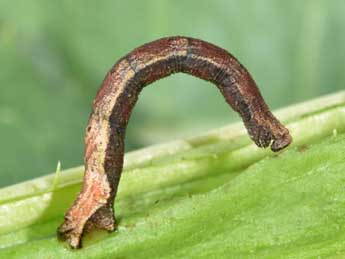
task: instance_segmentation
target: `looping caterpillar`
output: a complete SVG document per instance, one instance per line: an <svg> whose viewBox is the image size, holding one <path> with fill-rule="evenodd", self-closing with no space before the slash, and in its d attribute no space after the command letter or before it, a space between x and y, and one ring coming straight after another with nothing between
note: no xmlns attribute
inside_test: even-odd
<svg viewBox="0 0 345 259"><path fill-rule="evenodd" d="M157 80L178 72L183 72L214 83L221 92L228 104L241 116L250 137L259 147L266 147L270 146L272 151L276 152L288 146L292 140L288 130L275 118L264 101L254 81L246 69L240 64L238 60L226 51L214 45L201 40L185 37L170 37L157 40L144 45L134 50L119 60L106 75L93 103L93 107L86 130L85 143L85 171L82 189L74 203L65 215L65 220L58 230L59 237L67 241L72 248L80 247L82 234L87 229L95 227L111 231L115 230L115 220L113 207L123 165L125 131L133 108L143 87Z"/></svg>

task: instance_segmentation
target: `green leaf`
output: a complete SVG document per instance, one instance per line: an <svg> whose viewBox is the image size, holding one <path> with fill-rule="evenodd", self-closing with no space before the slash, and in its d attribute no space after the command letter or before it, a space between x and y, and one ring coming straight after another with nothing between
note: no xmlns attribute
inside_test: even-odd
<svg viewBox="0 0 345 259"><path fill-rule="evenodd" d="M83 167L60 172L58 176L51 175L5 188L0 190L0 258L204 258L239 258L243 257L270 258L284 257L299 258L335 255L343 255L345 236L343 228L345 219L345 195L343 191L345 182L345 165L344 161L345 147L345 125L345 91L340 93L277 111L277 117L286 123L294 139L293 147L278 154L255 147L250 141L241 125L237 124L214 131L201 136L148 148L128 154L116 204L116 213L119 224L118 230L110 234L98 230L85 235L82 250L72 251L64 243L58 242L55 236L56 228L62 221L64 211L70 206L80 188Z"/></svg>

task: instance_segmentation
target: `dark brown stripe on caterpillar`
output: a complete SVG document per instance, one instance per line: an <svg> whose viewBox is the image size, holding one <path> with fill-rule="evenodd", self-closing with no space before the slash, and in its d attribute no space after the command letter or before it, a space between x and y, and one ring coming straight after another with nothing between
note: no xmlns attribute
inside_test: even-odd
<svg viewBox="0 0 345 259"><path fill-rule="evenodd" d="M97 227L111 231L115 229L115 220L113 210L113 205L123 165L125 131L130 115L143 87L157 80L178 72L190 74L213 83L218 87L225 99L232 108L240 114L251 138L260 147L268 147L270 144L273 151L277 151L289 145L292 140L287 129L272 115L264 101L253 79L244 67L228 52L216 46L201 40L184 37L172 37L161 39L144 45L134 50L126 56L119 60L107 74L95 99L86 132L85 143L85 172L82 190L73 205L65 215L65 220L58 230L59 237L68 241L71 247L76 248L80 246L81 237L84 231L93 227Z"/></svg>

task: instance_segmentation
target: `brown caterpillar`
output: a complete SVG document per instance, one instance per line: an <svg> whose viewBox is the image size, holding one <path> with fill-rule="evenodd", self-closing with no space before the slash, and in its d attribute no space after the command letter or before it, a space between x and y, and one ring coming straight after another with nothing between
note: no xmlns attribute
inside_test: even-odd
<svg viewBox="0 0 345 259"><path fill-rule="evenodd" d="M84 230L95 227L112 231L116 228L113 207L123 165L125 132L130 115L143 87L157 80L178 72L190 74L213 83L217 86L230 106L239 113L252 140L260 147L266 147L271 146L272 151L278 151L289 145L292 140L288 130L277 120L269 110L260 93L254 81L246 69L228 52L216 46L201 40L185 37L167 37L144 45L134 50L119 60L107 74L101 86L93 103L93 109L86 129L85 146L85 171L82 189L74 203L65 215L65 220L58 230L58 234L61 239L66 240L72 248L79 248Z"/></svg>

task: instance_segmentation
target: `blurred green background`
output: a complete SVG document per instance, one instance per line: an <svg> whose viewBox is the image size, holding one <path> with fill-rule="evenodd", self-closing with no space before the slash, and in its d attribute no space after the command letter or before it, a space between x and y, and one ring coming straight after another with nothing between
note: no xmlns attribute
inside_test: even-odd
<svg viewBox="0 0 345 259"><path fill-rule="evenodd" d="M250 71L271 108L276 108L342 89L345 85L345 1L340 0L280 1L274 0L254 1L208 1L204 0L176 1L155 0L143 1L0 1L0 137L1 141L0 158L0 187L53 172L59 159L64 169L83 164L84 130L89 114L92 100L105 74L116 60L141 44L166 36L179 35L191 36L209 41L226 49L237 57ZM217 89L210 84L187 75L178 74L155 83L144 90L133 114L127 133L127 151L151 144L192 135L227 124L239 118L226 104Z"/></svg>

